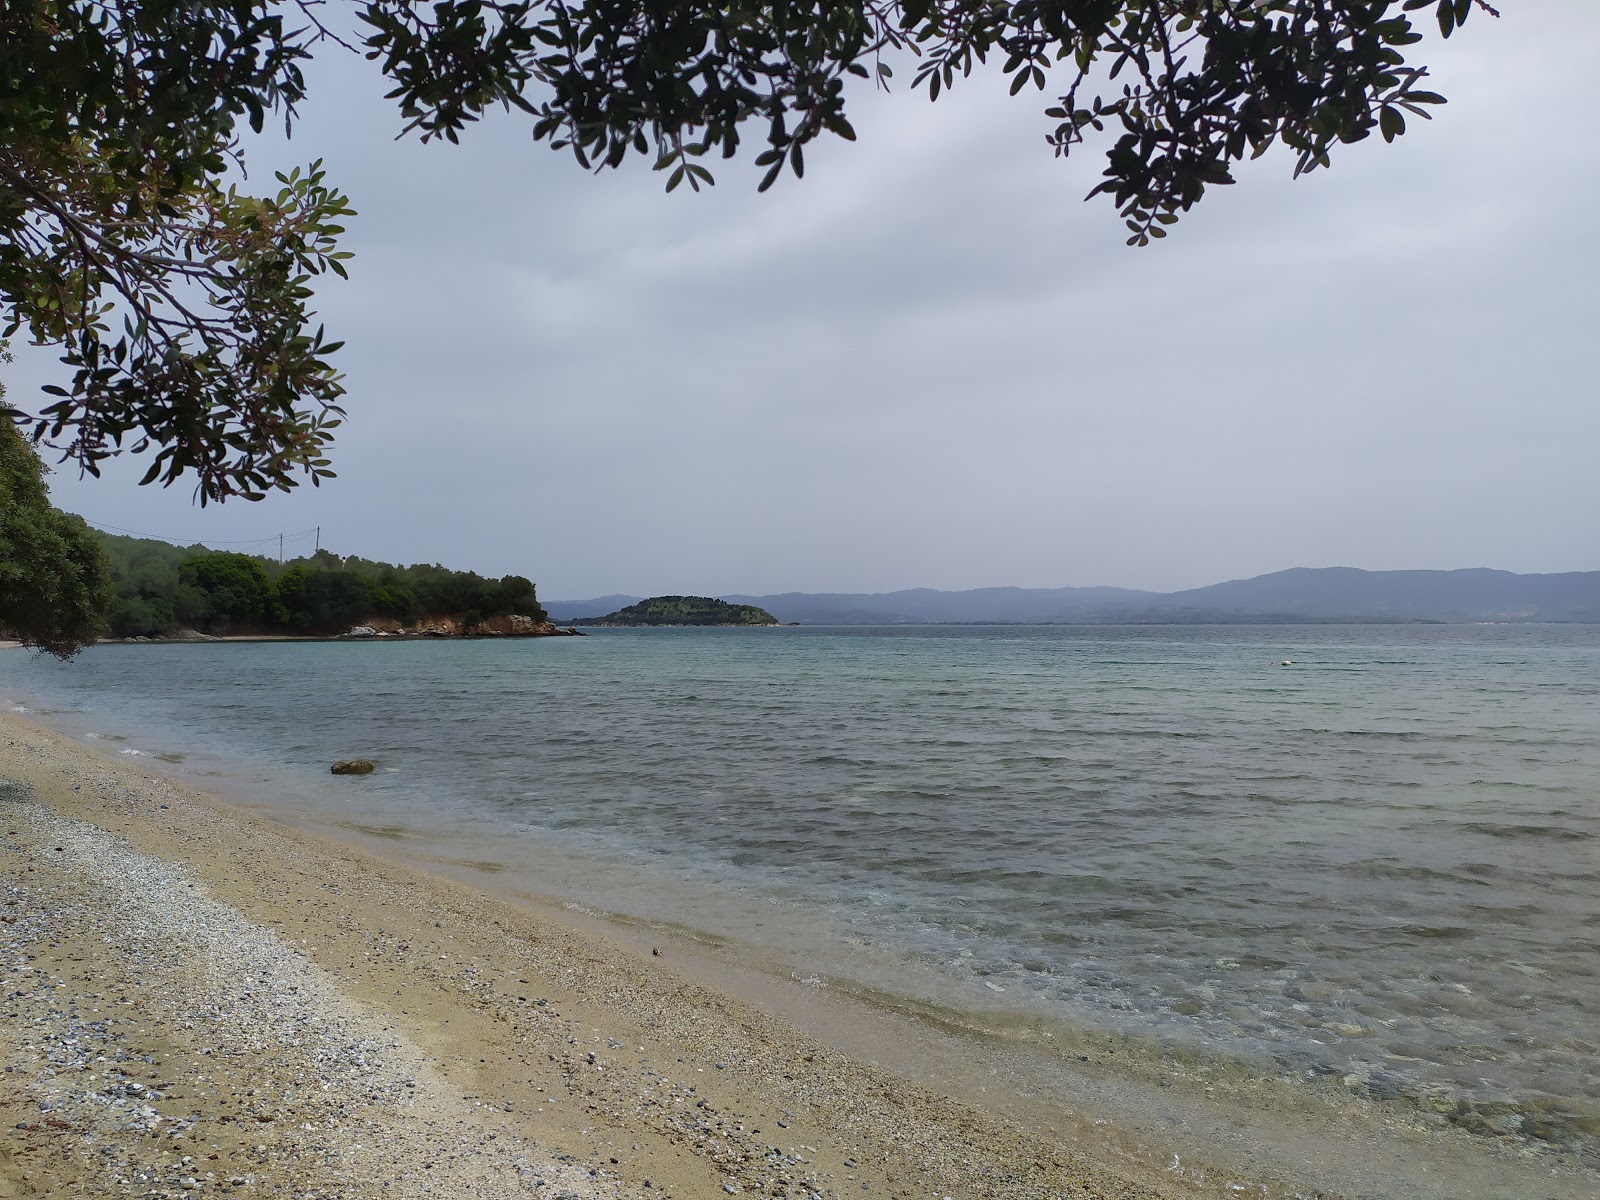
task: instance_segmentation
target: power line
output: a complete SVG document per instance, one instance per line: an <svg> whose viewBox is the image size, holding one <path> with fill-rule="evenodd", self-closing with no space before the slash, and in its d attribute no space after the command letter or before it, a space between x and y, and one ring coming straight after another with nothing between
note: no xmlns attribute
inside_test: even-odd
<svg viewBox="0 0 1600 1200"><path fill-rule="evenodd" d="M253 547L265 545L275 542L295 540L307 537L317 537L320 545L320 525L301 531L248 539L224 540L205 538L203 545L218 546ZM101 530L124 535L165 541L174 545L202 544L198 539L193 541L123 528L83 516L83 520Z"/></svg>

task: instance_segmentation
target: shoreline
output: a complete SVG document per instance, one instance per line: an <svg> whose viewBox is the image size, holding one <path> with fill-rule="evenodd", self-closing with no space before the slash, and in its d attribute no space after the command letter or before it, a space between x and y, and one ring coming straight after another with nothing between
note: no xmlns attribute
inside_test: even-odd
<svg viewBox="0 0 1600 1200"><path fill-rule="evenodd" d="M185 862L198 892L235 911L248 928L282 938L320 974L317 987L399 1037L405 1053L443 1073L430 1095L479 1097L454 1123L496 1143L514 1138L587 1162L598 1153L616 1190L572 1195L756 1195L1016 1197L1175 1197L1340 1195L1299 1171L1363 1143L1374 1173L1399 1180L1412 1153L1425 1179L1429 1161L1457 1155L1484 1187L1428 1194L1520 1197L1539 1184L1551 1196L1592 1196L1581 1176L1456 1138L1417 1137L1405 1128L1374 1129L1369 1116L1322 1107L1281 1113L1279 1145L1232 1142L1227 1120L1183 1131L1181 1164L1158 1130L1181 1117L1157 1111L1156 1132L1128 1127L1113 1100L1129 1068L1112 1056L1082 1071L1082 1094L1070 1110L1046 1101L1029 1075L1031 1047L989 1040L977 1048L991 1075L970 1071L973 1040L929 1013L896 1013L849 996L776 981L655 924L626 924L574 911L548 896L500 892L482 879L440 876L448 862L402 859L315 825L291 824L119 761L10 714L0 715L0 773L31 784L47 816L71 822L80 841L104 829L150 860ZM60 1137L53 1156L39 1157L49 1125L0 1140L0 1183L16 1170L18 1143L34 1147L28 1170L46 1164L60 1186L84 1169ZM290 1138L274 1151L285 1165L242 1185L248 1195L270 1178L293 1190L326 1171L326 1152ZM0 1127L40 1123L40 1109L20 1105L15 1073L0 1092ZM429 1146L428 1136L386 1110L372 1116L393 1144ZM36 873L56 850L0 850L6 874ZM98 979L118 968L93 936L78 947ZM1269 1087L1253 1100L1257 1120L1271 1120L1282 1096ZM270 1078L281 1066L268 1054L239 1070ZM481 1140L473 1153L488 1162L501 1147ZM198 1127L227 1118L226 1099ZM191 997L190 1009L216 1007L215 998ZM1386 1194L1423 1195L1398 1184Z"/></svg>
<svg viewBox="0 0 1600 1200"><path fill-rule="evenodd" d="M3 934L8 965L24 963L48 991L14 1000L0 1045L8 1070L0 1097L0 1179L13 1195L295 1194L425 1194L429 1168L450 1151L513 1182L549 1163L595 1172L582 1195L691 1197L746 1193L774 1196L1092 1197L1159 1200L1198 1193L1095 1164L1061 1141L879 1071L676 969L670 954L650 957L536 912L281 824L105 757L6 713L0 773L26 785L5 794L0 864L12 888ZM253 1047L238 989L254 972L231 972L226 960L254 942L273 960L292 959L302 977L274 991L318 999L302 1023L333 1007L360 1051L358 1079L346 1080L349 1054L303 1061L304 1030L284 1031ZM124 916L139 905L137 882L156 878L164 890L134 951ZM63 1066L51 1046L98 1039L100 1055ZM193 928L226 924L223 945L185 945ZM164 953L190 965L173 973L149 969ZM117 1099L108 1104L102 1075L116 1077ZM476 1182L482 1195L521 1194ZM239 1107L259 1109L240 1130ZM353 1192L324 1192L335 1179Z"/></svg>
<svg viewBox="0 0 1600 1200"><path fill-rule="evenodd" d="M109 637L97 639L95 645L161 645L229 643L323 643L370 642L494 641L527 640L540 638L585 636L579 629L546 622L548 627L526 632L504 633L495 632L470 634L404 631L389 631L361 634L349 632L338 634L241 634L213 635L190 633L182 635L162 636ZM8 643L0 642L0 648L21 645L15 642Z"/></svg>

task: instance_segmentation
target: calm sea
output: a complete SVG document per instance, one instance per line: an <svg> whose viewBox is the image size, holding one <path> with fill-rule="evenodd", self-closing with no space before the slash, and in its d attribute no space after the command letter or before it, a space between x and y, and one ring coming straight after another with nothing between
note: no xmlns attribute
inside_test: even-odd
<svg viewBox="0 0 1600 1200"><path fill-rule="evenodd" d="M13 652L0 657L0 690L68 731L254 787L257 802L421 845L487 871L531 871L542 889L583 906L656 919L744 942L803 979L978 1013L1122 1033L1332 1083L1489 1138L1543 1140L1592 1163L1600 1108L1600 627L1064 628L929 627L618 631L540 641L103 646L67 666ZM357 754L380 764L367 779L333 779L327 764Z"/></svg>

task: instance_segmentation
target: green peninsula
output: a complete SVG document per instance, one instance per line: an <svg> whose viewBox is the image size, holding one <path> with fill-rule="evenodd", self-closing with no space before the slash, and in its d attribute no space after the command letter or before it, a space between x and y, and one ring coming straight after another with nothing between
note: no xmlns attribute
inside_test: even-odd
<svg viewBox="0 0 1600 1200"><path fill-rule="evenodd" d="M318 549L310 556L279 562L267 557L102 533L97 535L110 562L111 594L106 623L111 638L138 641L224 637L512 637L549 636L569 632L551 624L530 580L514 574L495 579L433 565L398 566Z"/></svg>
<svg viewBox="0 0 1600 1200"><path fill-rule="evenodd" d="M773 615L761 608L752 605L734 604L710 597L669 595L649 598L604 616L580 619L571 623L578 625L613 626L774 626L780 624Z"/></svg>

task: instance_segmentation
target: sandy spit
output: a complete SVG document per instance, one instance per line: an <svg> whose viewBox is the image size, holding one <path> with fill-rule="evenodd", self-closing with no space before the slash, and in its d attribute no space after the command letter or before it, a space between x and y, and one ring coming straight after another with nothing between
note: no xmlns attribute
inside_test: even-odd
<svg viewBox="0 0 1600 1200"><path fill-rule="evenodd" d="M696 983L660 959L413 869L301 832L105 758L7 714L0 720L0 1196L363 1198L386 1197L698 1198L743 1195L814 1200L877 1196L910 1200L1165 1199L1195 1193L1136 1167L1100 1165L1057 1137L966 1105L851 1059L761 1010Z"/></svg>

